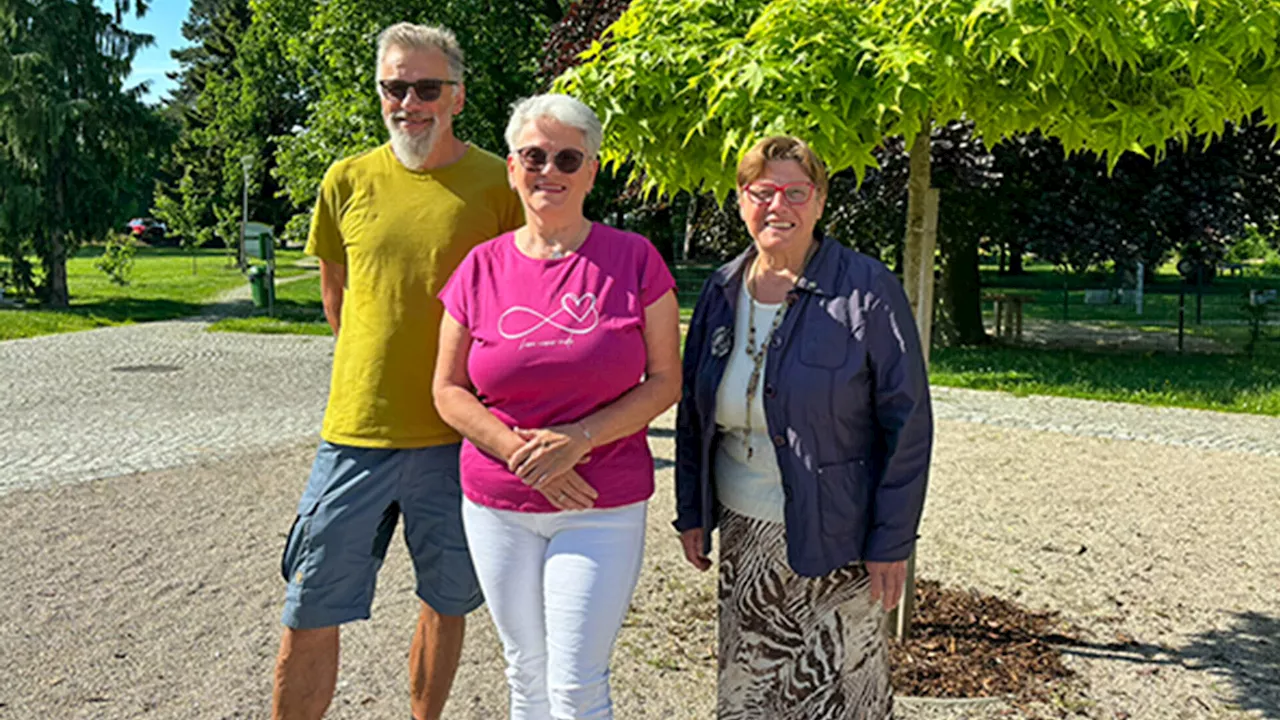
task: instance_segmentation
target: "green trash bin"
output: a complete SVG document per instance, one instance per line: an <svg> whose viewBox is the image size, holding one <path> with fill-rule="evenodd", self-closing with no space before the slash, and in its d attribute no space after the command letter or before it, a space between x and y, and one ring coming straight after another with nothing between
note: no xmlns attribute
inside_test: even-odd
<svg viewBox="0 0 1280 720"><path fill-rule="evenodd" d="M247 272L252 294L252 299L255 307L261 308L268 307L274 300L274 279L270 267L254 265L249 268Z"/></svg>

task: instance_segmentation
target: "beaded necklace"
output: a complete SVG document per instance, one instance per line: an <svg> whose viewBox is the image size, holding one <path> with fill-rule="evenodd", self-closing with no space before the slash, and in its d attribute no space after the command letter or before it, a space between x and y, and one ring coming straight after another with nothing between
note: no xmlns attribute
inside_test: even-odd
<svg viewBox="0 0 1280 720"><path fill-rule="evenodd" d="M749 318L746 345L746 353L753 363L747 386L747 409L746 416L747 460L753 458L754 448L752 440L752 416L751 407L760 382L768 347L792 303L784 302L776 314L764 340L757 345L756 341L754 277L754 269L759 258L758 254L748 269L746 287L749 300ZM816 240L806 253L801 269L801 278L809 262L815 253L818 245Z"/></svg>

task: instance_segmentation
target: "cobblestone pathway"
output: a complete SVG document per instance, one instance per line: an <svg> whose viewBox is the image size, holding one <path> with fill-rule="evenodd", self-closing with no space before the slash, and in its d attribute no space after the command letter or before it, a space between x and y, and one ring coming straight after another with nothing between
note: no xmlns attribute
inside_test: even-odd
<svg viewBox="0 0 1280 720"><path fill-rule="evenodd" d="M315 437L322 417L333 343L330 338L206 333L200 321L174 321L0 342L0 438L0 492L178 466ZM946 388L934 388L937 419L1280 457L1280 419L1265 417L1034 396L1030 397ZM670 429L674 415L668 412L656 425Z"/></svg>
<svg viewBox="0 0 1280 720"><path fill-rule="evenodd" d="M1280 456L1280 418L1176 408L1163 408L1129 404L1040 396L1019 397L1004 393L934 387L935 418L1007 427L1050 431L1079 436L1131 440L1202 449L1235 451L1270 456Z"/></svg>
<svg viewBox="0 0 1280 720"><path fill-rule="evenodd" d="M1 491L178 466L315 436L322 416L333 344L331 338L207 333L203 321L173 321L0 342L0 487Z"/></svg>

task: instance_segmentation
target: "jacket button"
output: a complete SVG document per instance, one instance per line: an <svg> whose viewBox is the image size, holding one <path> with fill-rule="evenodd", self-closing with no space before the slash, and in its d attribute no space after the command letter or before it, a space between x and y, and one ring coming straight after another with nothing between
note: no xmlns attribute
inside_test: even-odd
<svg viewBox="0 0 1280 720"><path fill-rule="evenodd" d="M764 393L766 398L772 399L776 397L776 390L774 386L770 384L766 384L764 389Z"/></svg>
<svg viewBox="0 0 1280 720"><path fill-rule="evenodd" d="M786 440L780 435L775 435L773 438L774 445L778 447L782 447L786 445Z"/></svg>
<svg viewBox="0 0 1280 720"><path fill-rule="evenodd" d="M782 345L782 337L775 335L771 342L771 346L775 349L780 349Z"/></svg>

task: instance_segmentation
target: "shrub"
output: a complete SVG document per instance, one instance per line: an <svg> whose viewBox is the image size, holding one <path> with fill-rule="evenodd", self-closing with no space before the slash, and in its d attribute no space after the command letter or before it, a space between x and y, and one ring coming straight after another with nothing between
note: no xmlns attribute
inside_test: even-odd
<svg viewBox="0 0 1280 720"><path fill-rule="evenodd" d="M1256 226L1250 224L1246 229L1244 235L1228 248L1224 258L1228 262L1238 263L1250 260L1266 258L1269 254L1268 237L1259 232Z"/></svg>
<svg viewBox="0 0 1280 720"><path fill-rule="evenodd" d="M118 285L124 286L129 284L129 280L133 267L136 248L131 237L123 234L113 234L106 241L102 255L95 261L94 266L106 274L110 281Z"/></svg>

